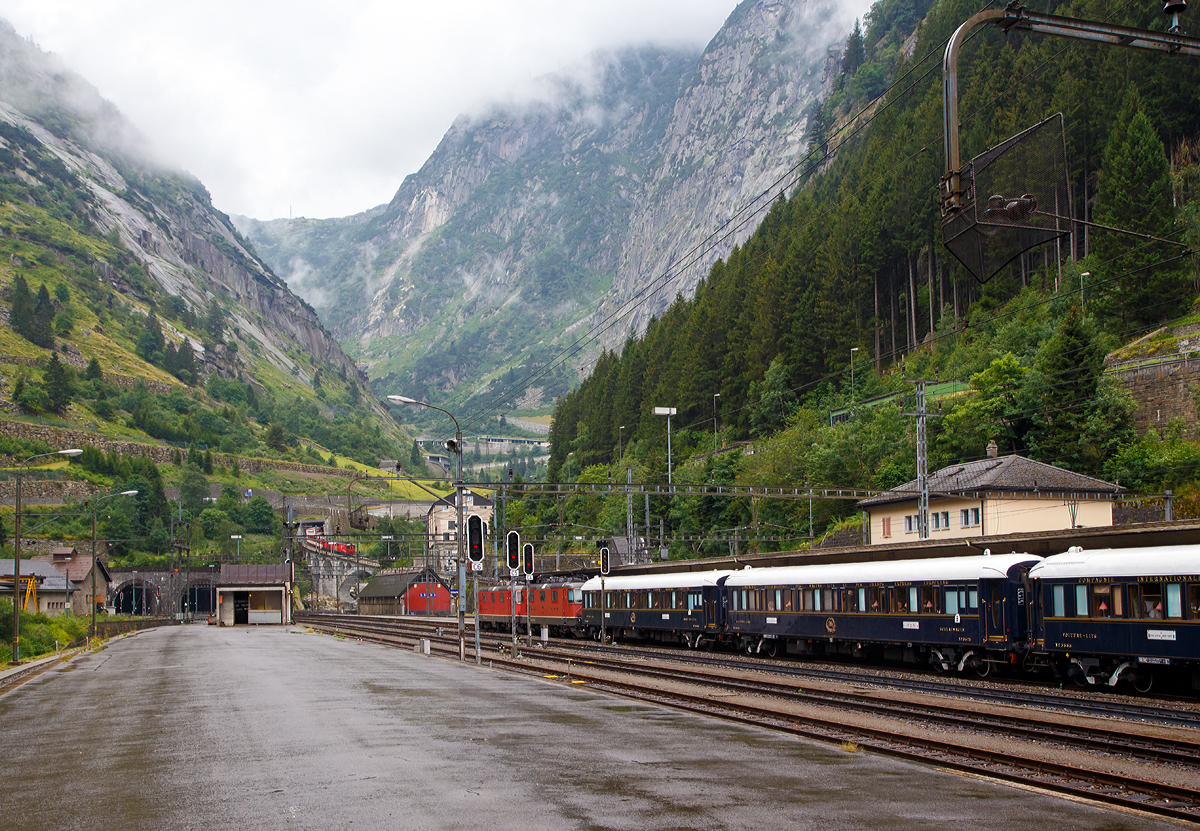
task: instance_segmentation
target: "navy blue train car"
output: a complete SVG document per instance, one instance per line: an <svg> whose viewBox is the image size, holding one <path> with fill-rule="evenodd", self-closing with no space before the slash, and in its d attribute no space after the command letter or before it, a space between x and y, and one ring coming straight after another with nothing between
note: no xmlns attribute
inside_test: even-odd
<svg viewBox="0 0 1200 831"><path fill-rule="evenodd" d="M1015 554L787 567L751 568L736 572L723 582L727 633L747 652L763 654L840 655L916 663L927 662L942 670L972 670L984 676L998 663L1016 663L1029 645L1028 570L1041 559L1033 555Z"/></svg>
<svg viewBox="0 0 1200 831"><path fill-rule="evenodd" d="M1081 685L1114 685L1125 680L1141 691L1148 691L1158 675L1189 675L1192 687L1200 690L1200 545L1122 549L1084 550L1078 547L1047 558L1029 571L1040 601L1035 622L1035 657L1061 677L1070 678Z"/></svg>
<svg viewBox="0 0 1200 831"><path fill-rule="evenodd" d="M721 583L734 572L726 570L608 577L603 578L604 594L604 629L612 638L682 643L694 648L713 644L720 639L724 624L720 590ZM599 638L601 630L600 603L602 577L593 577L583 585L584 604L583 615L584 623L592 637Z"/></svg>

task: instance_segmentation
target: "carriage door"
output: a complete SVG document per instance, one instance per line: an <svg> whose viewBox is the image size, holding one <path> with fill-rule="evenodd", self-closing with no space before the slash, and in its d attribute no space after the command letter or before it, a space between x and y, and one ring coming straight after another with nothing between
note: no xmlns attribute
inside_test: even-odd
<svg viewBox="0 0 1200 831"><path fill-rule="evenodd" d="M979 613L985 640L1007 640L1006 627L1007 613L1007 604L1003 589L1003 581L994 580L982 581L979 600Z"/></svg>

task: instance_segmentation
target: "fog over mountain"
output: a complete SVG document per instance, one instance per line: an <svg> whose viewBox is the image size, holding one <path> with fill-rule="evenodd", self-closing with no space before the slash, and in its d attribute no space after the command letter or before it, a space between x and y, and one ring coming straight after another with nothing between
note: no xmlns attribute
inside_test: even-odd
<svg viewBox="0 0 1200 831"><path fill-rule="evenodd" d="M460 116L419 171L407 177L389 204L340 220L234 220L268 262L310 303L369 375L376 393L400 392L487 410L498 398L502 409L544 410L594 357L594 349L523 390L518 401L502 394L508 385L546 366L561 350L676 264L738 212L770 188L803 157L811 110L836 64L838 49L852 23L834 7L809 0L745 0L703 50L648 46L596 53L582 64L538 80L513 98ZM600 346L614 347L666 307L678 291L688 295L713 262L754 229L753 214L736 232L723 237L600 336Z"/></svg>

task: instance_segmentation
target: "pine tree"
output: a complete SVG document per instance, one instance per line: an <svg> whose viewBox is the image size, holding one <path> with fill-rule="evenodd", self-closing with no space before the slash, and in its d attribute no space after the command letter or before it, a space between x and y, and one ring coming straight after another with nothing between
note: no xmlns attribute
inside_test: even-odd
<svg viewBox="0 0 1200 831"><path fill-rule="evenodd" d="M28 339L36 345L45 348L53 348L53 325L54 311L49 292L44 283L39 288L29 328Z"/></svg>
<svg viewBox="0 0 1200 831"><path fill-rule="evenodd" d="M1172 194L1169 163L1164 147L1134 93L1130 93L1105 147L1098 192L1096 218L1102 224L1159 237L1171 234L1173 222ZM1113 281L1101 302L1101 308L1120 319L1127 328L1136 331L1173 316L1187 299L1188 281L1182 270L1173 264L1156 265L1171 253L1162 245L1145 246L1131 237L1107 232L1099 237L1096 248L1104 278Z"/></svg>
<svg viewBox="0 0 1200 831"><path fill-rule="evenodd" d="M25 278L19 272L14 278L11 290L11 306L9 320L11 328L18 334L28 339L33 316L34 301Z"/></svg>
<svg viewBox="0 0 1200 831"><path fill-rule="evenodd" d="M69 367L60 361L57 353L52 353L48 364L45 370L42 384L48 398L50 409L55 412L60 413L64 412L71 399L72 391L72 373Z"/></svg>
<svg viewBox="0 0 1200 831"><path fill-rule="evenodd" d="M856 19L853 29L847 40L842 60L842 73L847 77L852 77L865 61L865 46L859 21Z"/></svg>
<svg viewBox="0 0 1200 831"><path fill-rule="evenodd" d="M103 381L103 376L99 361L96 357L92 357L89 361L84 373L84 379L90 381Z"/></svg>

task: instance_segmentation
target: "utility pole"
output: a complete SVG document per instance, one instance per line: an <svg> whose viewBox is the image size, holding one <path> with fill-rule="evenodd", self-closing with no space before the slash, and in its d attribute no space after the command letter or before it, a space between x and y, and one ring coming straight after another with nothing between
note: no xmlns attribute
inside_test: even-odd
<svg viewBox="0 0 1200 831"><path fill-rule="evenodd" d="M904 379L915 385L916 412L903 414L917 418L916 433L918 508L918 532L920 541L929 539L929 497L927 463L928 459L927 434L926 387L928 381L921 379Z"/></svg>

